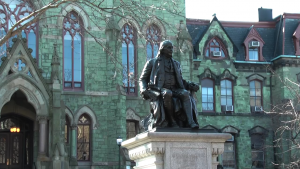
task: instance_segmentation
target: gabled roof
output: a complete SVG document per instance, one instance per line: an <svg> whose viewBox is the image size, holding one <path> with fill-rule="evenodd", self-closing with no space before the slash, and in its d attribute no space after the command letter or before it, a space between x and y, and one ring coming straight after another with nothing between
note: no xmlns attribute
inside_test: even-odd
<svg viewBox="0 0 300 169"><path fill-rule="evenodd" d="M299 23L294 33L293 32L293 36L297 38L298 39L300 39L300 23Z"/></svg>
<svg viewBox="0 0 300 169"><path fill-rule="evenodd" d="M209 28L214 21L218 22L218 23L230 41L233 45L233 47L234 53L238 52L238 48L237 47L222 25L220 21L218 20L216 16L214 16L214 17L211 21L208 26L204 27L199 27L199 30L202 30L200 36L200 31L197 35L196 33L196 37L192 35L190 36L193 37L193 41L192 41L194 46L198 46L196 44L200 42L203 37L207 32L209 29ZM190 27L194 27L195 29L195 26L188 26ZM190 32L190 29L189 30Z"/></svg>
<svg viewBox="0 0 300 169"><path fill-rule="evenodd" d="M26 67L25 67L27 75L32 78L36 82L35 85L40 86L42 86L49 96L51 96L51 93L41 73L41 69L39 69L36 63L36 60L31 56L32 49L28 48L27 45L27 39L21 37L23 36L19 35L18 34L17 38L13 38L12 42L14 42L11 48L8 48L8 52L7 57L5 57L1 58L4 60L0 67L0 76L4 77L5 76L9 74L4 74L4 71L14 71L23 75L24 75L24 71L23 73L18 72L14 67L12 70L12 63L18 61L14 59L22 58L25 62Z"/></svg>
<svg viewBox="0 0 300 169"><path fill-rule="evenodd" d="M264 58L268 61L274 58L274 52L276 40L276 36L279 28L279 26L276 26L276 22L280 21L278 20L270 22L238 22L220 21L215 18L213 20L217 21L220 25L230 40L234 45L237 49L236 60L245 61L245 51L243 43L248 34L251 29L251 25L255 25L254 26L257 32L258 32L265 43L262 51ZM191 35L193 44L196 51L198 55L199 55L199 43L201 39L205 34L209 28L211 24L210 20L193 19L187 19L187 26ZM279 46L279 41L278 44Z"/></svg>

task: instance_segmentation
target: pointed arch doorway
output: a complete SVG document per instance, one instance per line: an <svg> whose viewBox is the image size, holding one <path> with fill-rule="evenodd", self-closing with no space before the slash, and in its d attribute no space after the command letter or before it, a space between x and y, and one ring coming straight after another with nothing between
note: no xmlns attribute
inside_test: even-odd
<svg viewBox="0 0 300 169"><path fill-rule="evenodd" d="M31 169L33 166L33 139L34 131L33 133L35 114L35 110L31 104L27 102L27 97L20 91L16 91L12 96L10 101L4 105L1 111L0 126L0 169ZM11 128L19 128L19 130L11 131Z"/></svg>

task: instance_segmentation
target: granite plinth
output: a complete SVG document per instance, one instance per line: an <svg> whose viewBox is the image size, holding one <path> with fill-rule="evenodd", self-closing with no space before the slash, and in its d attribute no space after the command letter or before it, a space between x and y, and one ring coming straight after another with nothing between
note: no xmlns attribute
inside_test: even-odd
<svg viewBox="0 0 300 169"><path fill-rule="evenodd" d="M230 138L231 138L231 134L219 133L209 133L202 131L198 130L188 130L179 132L175 132L172 130L168 132L160 130L153 129L153 130L146 132L140 134L133 138L127 140L122 143L122 146L128 149L129 158L135 161L136 163L135 169L217 169L218 162L216 160L217 156L223 153L224 149L224 142Z"/></svg>

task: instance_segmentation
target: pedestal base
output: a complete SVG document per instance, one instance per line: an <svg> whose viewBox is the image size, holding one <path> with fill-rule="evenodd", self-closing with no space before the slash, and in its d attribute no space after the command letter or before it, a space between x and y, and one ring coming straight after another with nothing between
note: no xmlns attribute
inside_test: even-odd
<svg viewBox="0 0 300 169"><path fill-rule="evenodd" d="M135 169L217 169L218 162L216 160L217 156L223 153L224 149L224 142L230 138L231 138L231 134L215 133L184 132L156 132L153 130L138 135L135 137L125 141L122 144L122 146L127 148L129 153L129 157L137 163Z"/></svg>

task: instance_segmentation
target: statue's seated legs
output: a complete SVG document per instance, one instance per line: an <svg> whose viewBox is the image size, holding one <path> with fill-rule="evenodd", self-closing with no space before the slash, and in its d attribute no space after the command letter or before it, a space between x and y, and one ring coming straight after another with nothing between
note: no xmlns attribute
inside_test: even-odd
<svg viewBox="0 0 300 169"><path fill-rule="evenodd" d="M164 88L162 89L161 90L161 96L162 96L165 109L165 111L170 117L170 122L172 127L178 127L178 123L177 125L175 118L176 119L175 115L174 106L172 103L173 102L172 97L174 97L180 99L182 106L182 108L187 118L187 121L191 128L199 128L199 126L194 122L192 112L192 106L190 98L190 94L187 90L183 89L176 89L172 90Z"/></svg>
<svg viewBox="0 0 300 169"><path fill-rule="evenodd" d="M161 91L161 94L163 101L165 112L168 117L169 123L168 125L171 127L177 128L179 127L175 119L175 115L173 102L172 95L172 91L168 89L163 88Z"/></svg>

